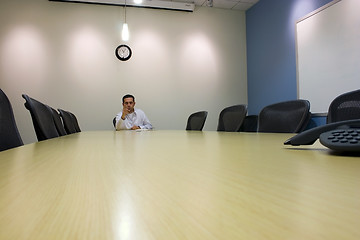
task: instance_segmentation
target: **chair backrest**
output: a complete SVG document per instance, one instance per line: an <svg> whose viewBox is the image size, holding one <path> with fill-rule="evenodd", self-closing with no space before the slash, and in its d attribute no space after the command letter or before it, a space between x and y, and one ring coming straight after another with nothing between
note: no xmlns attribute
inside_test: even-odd
<svg viewBox="0 0 360 240"><path fill-rule="evenodd" d="M76 117L72 112L67 112L71 115L73 122L76 132L81 132L81 130L79 126L78 121Z"/></svg>
<svg viewBox="0 0 360 240"><path fill-rule="evenodd" d="M52 113L48 106L32 98L25 94L21 95L26 101L24 105L29 111L31 116L38 141L40 141L52 138L59 137L59 135L56 127L54 122Z"/></svg>
<svg viewBox="0 0 360 240"><path fill-rule="evenodd" d="M303 131L306 127L309 121L311 116L310 109L310 102L307 100L303 100L295 100L282 102L266 106L261 111L259 115L258 124L258 132L265 132L288 133L297 133Z"/></svg>
<svg viewBox="0 0 360 240"><path fill-rule="evenodd" d="M58 112L58 111L53 108L49 106L48 107L50 110L52 114L55 125L58 132L59 136L62 136L67 135L59 113Z"/></svg>
<svg viewBox="0 0 360 240"><path fill-rule="evenodd" d="M188 118L187 123L186 130L191 130L202 131L203 128L207 117L208 113L207 111L200 111L198 112L192 113Z"/></svg>
<svg viewBox="0 0 360 240"><path fill-rule="evenodd" d="M0 151L2 151L23 145L23 142L19 133L18 130L15 120L12 107L10 102L4 92L0 89Z"/></svg>
<svg viewBox="0 0 360 240"><path fill-rule="evenodd" d="M113 125L116 129L116 117L114 117L113 120Z"/></svg>
<svg viewBox="0 0 360 240"><path fill-rule="evenodd" d="M341 121L356 119L360 119L360 89L358 90L357 90L345 93L335 98L331 103L328 110L327 121L327 123L331 123Z"/></svg>
<svg viewBox="0 0 360 240"><path fill-rule="evenodd" d="M241 132L257 132L258 124L258 115L249 115L247 116L246 116L240 129Z"/></svg>
<svg viewBox="0 0 360 240"><path fill-rule="evenodd" d="M75 133L77 132L74 121L73 117L70 113L70 112L60 109L58 109L59 112L64 124L64 127L68 135L69 134Z"/></svg>
<svg viewBox="0 0 360 240"><path fill-rule="evenodd" d="M242 125L247 113L247 105L236 105L228 107L227 107L223 109L220 113L218 123L217 131L236 132L240 131L240 128Z"/></svg>

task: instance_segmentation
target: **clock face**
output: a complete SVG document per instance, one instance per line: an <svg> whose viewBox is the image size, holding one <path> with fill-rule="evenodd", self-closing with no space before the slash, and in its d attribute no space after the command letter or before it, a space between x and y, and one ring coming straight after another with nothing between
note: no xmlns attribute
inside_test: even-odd
<svg viewBox="0 0 360 240"><path fill-rule="evenodd" d="M132 52L129 46L125 45L120 45L116 48L115 53L117 58L122 61L126 61L131 58Z"/></svg>

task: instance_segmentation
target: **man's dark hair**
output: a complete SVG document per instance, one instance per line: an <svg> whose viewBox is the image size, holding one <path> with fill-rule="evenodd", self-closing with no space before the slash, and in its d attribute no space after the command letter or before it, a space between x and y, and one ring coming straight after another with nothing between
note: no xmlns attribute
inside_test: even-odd
<svg viewBox="0 0 360 240"><path fill-rule="evenodd" d="M130 94L125 94L127 95L123 96L122 101L124 104L124 99L127 98L132 98L135 103L135 97L134 96Z"/></svg>

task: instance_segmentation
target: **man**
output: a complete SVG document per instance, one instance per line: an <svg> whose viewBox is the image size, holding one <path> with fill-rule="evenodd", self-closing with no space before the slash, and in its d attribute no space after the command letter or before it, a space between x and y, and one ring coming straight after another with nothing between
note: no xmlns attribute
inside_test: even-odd
<svg viewBox="0 0 360 240"><path fill-rule="evenodd" d="M122 112L118 113L116 116L116 130L124 130L131 129L129 130L146 129L152 129L152 126L150 122L143 111L139 109L134 108L135 106L135 99L133 95L128 94L124 96L123 95L122 102L123 108Z"/></svg>

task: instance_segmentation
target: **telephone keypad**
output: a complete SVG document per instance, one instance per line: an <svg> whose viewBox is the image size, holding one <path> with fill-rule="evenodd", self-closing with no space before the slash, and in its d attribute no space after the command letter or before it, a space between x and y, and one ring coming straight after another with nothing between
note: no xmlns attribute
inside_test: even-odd
<svg viewBox="0 0 360 240"><path fill-rule="evenodd" d="M333 130L328 132L322 133L320 136L320 142L325 146L331 149L339 151L360 151L360 129L336 129L338 130Z"/></svg>

